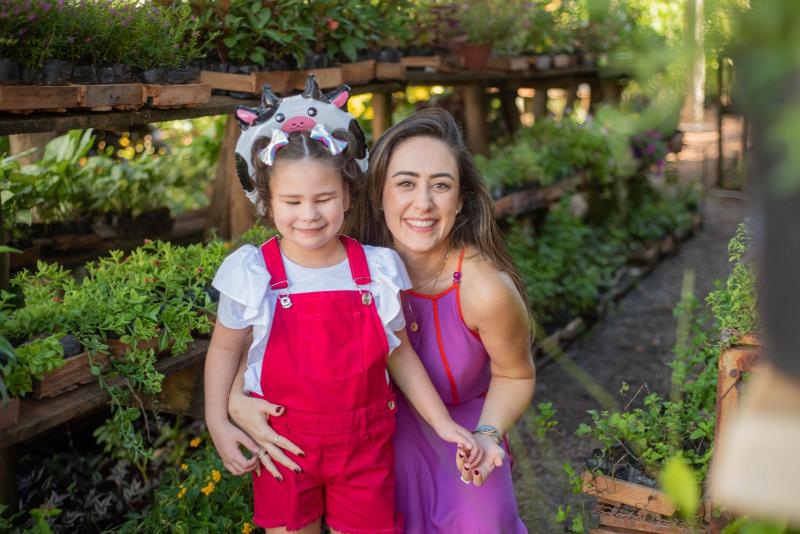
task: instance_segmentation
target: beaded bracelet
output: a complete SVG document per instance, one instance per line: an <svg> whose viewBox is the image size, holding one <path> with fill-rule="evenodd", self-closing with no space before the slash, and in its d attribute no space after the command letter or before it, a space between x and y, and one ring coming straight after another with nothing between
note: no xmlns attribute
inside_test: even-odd
<svg viewBox="0 0 800 534"><path fill-rule="evenodd" d="M476 433L485 434L491 436L495 440L498 445L500 445L502 441L502 435L495 426L489 425L480 425L471 433L476 434Z"/></svg>

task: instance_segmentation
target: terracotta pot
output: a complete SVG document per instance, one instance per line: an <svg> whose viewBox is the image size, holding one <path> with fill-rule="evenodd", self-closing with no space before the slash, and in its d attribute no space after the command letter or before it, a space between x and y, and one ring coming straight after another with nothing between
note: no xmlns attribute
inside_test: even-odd
<svg viewBox="0 0 800 534"><path fill-rule="evenodd" d="M489 45L483 44L476 44L466 43L459 48L458 53L460 55L464 58L465 68L468 70L481 70L485 68L491 53L491 49Z"/></svg>

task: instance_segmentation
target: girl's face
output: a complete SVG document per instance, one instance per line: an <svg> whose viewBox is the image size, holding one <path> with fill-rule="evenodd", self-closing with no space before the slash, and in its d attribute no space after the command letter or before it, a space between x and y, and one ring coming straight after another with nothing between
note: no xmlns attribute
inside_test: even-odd
<svg viewBox="0 0 800 534"><path fill-rule="evenodd" d="M349 206L349 198L344 181L337 170L333 166L315 159L302 159L300 160L280 161L275 165L270 178L270 209L276 228L283 237L281 243L284 252L294 260L299 261L322 257L339 249L339 242L335 238L342 225L346 211Z"/></svg>
<svg viewBox="0 0 800 534"><path fill-rule="evenodd" d="M430 137L414 137L404 141L395 147L390 159L385 180L382 202L386 223L400 252L429 253L449 242L457 213L461 206L460 183L456 158L444 142Z"/></svg>

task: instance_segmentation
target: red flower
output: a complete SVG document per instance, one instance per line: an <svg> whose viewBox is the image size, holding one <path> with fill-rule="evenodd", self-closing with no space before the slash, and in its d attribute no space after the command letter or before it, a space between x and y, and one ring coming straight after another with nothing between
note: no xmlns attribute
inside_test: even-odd
<svg viewBox="0 0 800 534"><path fill-rule="evenodd" d="M326 19L326 24L329 30L333 31L337 29L338 28L340 23L338 21L331 18Z"/></svg>
<svg viewBox="0 0 800 534"><path fill-rule="evenodd" d="M60 297L56 296L52 298L53 303L54 302L63 302L63 299Z"/></svg>

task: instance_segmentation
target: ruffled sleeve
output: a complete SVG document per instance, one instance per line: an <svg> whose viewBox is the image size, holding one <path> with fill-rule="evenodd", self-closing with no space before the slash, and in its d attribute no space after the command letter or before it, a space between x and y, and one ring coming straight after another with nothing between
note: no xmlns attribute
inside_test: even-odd
<svg viewBox="0 0 800 534"><path fill-rule="evenodd" d="M383 323L390 349L390 353L401 344L395 333L405 328L405 323L400 292L411 287L410 280L402 260L394 250L382 247L364 246L365 252L373 281L371 287L375 300L378 313Z"/></svg>
<svg viewBox="0 0 800 534"><path fill-rule="evenodd" d="M220 297L217 314L221 323L227 327L238 329L245 328L256 323L268 324L270 311L265 305L269 281L269 275L266 269L259 249L251 245L244 245L232 253L223 261L212 282L213 287L220 291Z"/></svg>

